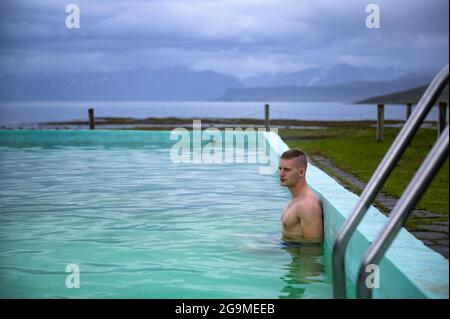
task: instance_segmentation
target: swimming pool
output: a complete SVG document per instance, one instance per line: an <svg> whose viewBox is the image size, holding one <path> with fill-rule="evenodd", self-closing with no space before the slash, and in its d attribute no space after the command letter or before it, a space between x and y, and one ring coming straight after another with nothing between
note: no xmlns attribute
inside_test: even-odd
<svg viewBox="0 0 450 319"><path fill-rule="evenodd" d="M311 164L308 169L308 182L321 198L324 210L325 241L322 247L287 247L280 242L280 214L290 197L286 189L280 187L275 175L261 174L260 163L223 163L217 164L173 163L169 154L175 142L170 139L170 132L108 131L0 131L0 297L7 298L253 298L332 298L330 249L339 228L351 212L358 198ZM374 290L374 298L448 298L448 260L428 248L403 229L380 263L380 288ZM387 219L372 206L349 243L346 259L348 295L354 296L353 285L361 258ZM66 288L67 266L75 264L80 268L80 288ZM276 134L264 134L274 154L278 155L288 147Z"/></svg>
<svg viewBox="0 0 450 319"><path fill-rule="evenodd" d="M93 297L104 298L330 298L332 292L329 271L323 264L329 253L329 247L286 247L280 241L280 212L289 199L286 189L281 188L276 177L259 174L259 164L238 163L209 165L189 163L173 164L169 158L171 142L168 132L86 131L2 131L0 137L0 284L0 297L51 298ZM70 264L78 264L80 272L80 289L66 288L66 267Z"/></svg>

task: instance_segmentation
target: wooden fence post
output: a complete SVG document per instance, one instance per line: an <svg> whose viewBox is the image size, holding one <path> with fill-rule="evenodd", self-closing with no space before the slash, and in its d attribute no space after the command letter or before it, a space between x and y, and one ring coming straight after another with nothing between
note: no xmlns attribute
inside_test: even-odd
<svg viewBox="0 0 450 319"><path fill-rule="evenodd" d="M406 120L408 120L410 117L412 113L412 111L413 103L409 102L407 104L406 116Z"/></svg>
<svg viewBox="0 0 450 319"><path fill-rule="evenodd" d="M444 130L446 126L446 113L447 103L445 102L440 102L439 105L439 110L438 129L438 137L441 135Z"/></svg>
<svg viewBox="0 0 450 319"><path fill-rule="evenodd" d="M378 104L377 107L377 127L376 138L377 142L383 141L384 137L384 104Z"/></svg>
<svg viewBox="0 0 450 319"><path fill-rule="evenodd" d="M88 111L89 115L89 124L90 130L95 130L95 126L94 113L94 109L90 108Z"/></svg>
<svg viewBox="0 0 450 319"><path fill-rule="evenodd" d="M269 104L266 104L265 107L265 129L268 133L270 131L269 118Z"/></svg>

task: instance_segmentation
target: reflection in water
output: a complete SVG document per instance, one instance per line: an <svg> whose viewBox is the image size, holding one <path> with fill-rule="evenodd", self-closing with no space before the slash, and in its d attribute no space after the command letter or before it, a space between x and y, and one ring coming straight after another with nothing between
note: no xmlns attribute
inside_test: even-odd
<svg viewBox="0 0 450 319"><path fill-rule="evenodd" d="M317 283L323 281L321 277L324 271L323 260L323 245L314 245L290 244L283 243L283 249L287 251L292 257L292 261L288 264L285 267L288 273L280 278L287 284L281 291L279 298L293 298L295 299L302 298L308 285L313 283Z"/></svg>

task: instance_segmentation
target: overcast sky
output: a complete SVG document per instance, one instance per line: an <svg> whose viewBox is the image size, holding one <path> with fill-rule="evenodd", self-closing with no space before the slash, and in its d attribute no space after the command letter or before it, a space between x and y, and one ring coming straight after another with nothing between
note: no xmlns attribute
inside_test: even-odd
<svg viewBox="0 0 450 319"><path fill-rule="evenodd" d="M290 72L316 66L328 66L343 62L357 65L442 68L448 62L449 48L449 0L379 0L375 1L345 0L158 0L151 1L135 0L0 0L0 73L37 72L110 71L125 70L142 66L153 68L184 66L197 70L210 70L242 77L258 75L263 73ZM65 23L67 15L65 8L68 3L78 4L81 12L81 29L67 29ZM367 16L366 5L374 3L380 7L381 29L367 29L365 22Z"/></svg>

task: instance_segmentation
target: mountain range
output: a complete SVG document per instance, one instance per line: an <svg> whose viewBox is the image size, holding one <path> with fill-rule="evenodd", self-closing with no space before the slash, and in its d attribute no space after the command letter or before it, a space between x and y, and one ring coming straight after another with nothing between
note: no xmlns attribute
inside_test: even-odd
<svg viewBox="0 0 450 319"><path fill-rule="evenodd" d="M239 88L243 85L233 77L209 71L196 72L183 67L176 67L156 70L141 68L125 71L120 71L108 73L92 72L56 74L6 75L0 78L0 100L11 100L28 101L32 100L49 101L87 101L92 100L111 101L115 100L132 101L158 100L162 101L171 100L209 100L223 94L226 88L235 87Z"/></svg>
<svg viewBox="0 0 450 319"><path fill-rule="evenodd" d="M115 101L119 100L138 101L152 100L167 101L180 101L184 100L197 101L213 100L230 101L354 101L378 95L387 94L427 85L437 71L428 69L409 69L353 66L346 64L339 64L332 67L311 68L298 72L270 74L241 79L211 71L197 71L182 67L155 69L140 68L131 70L111 72L80 72L57 74L5 74L0 76L0 101L85 101L89 100Z"/></svg>
<svg viewBox="0 0 450 319"><path fill-rule="evenodd" d="M359 101L355 103L362 104L377 104L381 103L390 104L405 104L410 103L417 104L425 92L428 87L426 86L422 86L404 91L394 93L380 96L375 96L371 98ZM449 88L448 84L443 91L438 99L438 102L446 102L448 105L449 97Z"/></svg>
<svg viewBox="0 0 450 319"><path fill-rule="evenodd" d="M323 101L334 102L348 102L348 103L375 96L393 93L424 85L430 82L432 78L420 77L408 77L390 81L358 81L341 84L322 86L302 86L266 87L235 89L228 89L225 94L218 98L218 100L225 101L280 101L291 102L295 101L310 102L318 102Z"/></svg>
<svg viewBox="0 0 450 319"><path fill-rule="evenodd" d="M393 81L397 79L408 77L424 77L431 78L436 74L436 70L426 68L414 69L409 69L389 67L358 67L350 65L346 63L342 63L329 67L323 67L309 68L298 72L267 74L260 76L252 77L242 80L245 87L269 87L292 86L312 87L319 86L330 86L353 82L359 82L363 81L374 82Z"/></svg>

